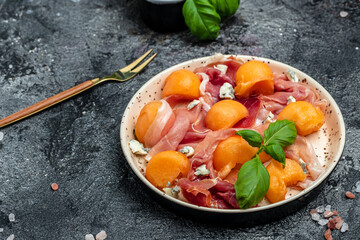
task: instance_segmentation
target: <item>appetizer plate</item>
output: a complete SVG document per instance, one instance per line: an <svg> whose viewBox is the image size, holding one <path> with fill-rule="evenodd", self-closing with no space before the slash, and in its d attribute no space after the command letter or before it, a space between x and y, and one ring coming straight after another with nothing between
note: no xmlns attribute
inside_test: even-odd
<svg viewBox="0 0 360 240"><path fill-rule="evenodd" d="M276 203L244 210L240 209L216 209L197 206L171 197L155 187L145 178L145 162L144 157L135 156L130 150L128 144L130 140L135 138L134 134L134 130L137 118L144 105L151 101L160 99L162 89L166 77L172 72L179 69L185 69L192 70L220 60L224 60L231 55L217 55L195 59L178 64L163 71L152 78L141 87L132 98L127 106L122 118L120 130L120 138L122 150L129 164L133 171L150 192L162 202L179 213L198 219L220 222L227 225L252 225L266 222L283 217L305 205L321 190L321 185L335 167L342 154L345 142L345 126L343 118L339 108L334 100L331 96L321 85L308 75L297 69L283 63L264 58L249 56L233 56L237 59L244 61L255 60L262 61L270 67L274 73L283 73L290 69L299 75L301 81L313 87L318 93L321 99L326 99L328 104L325 113L325 123L320 130L306 137L313 146L320 162L325 170L321 176L309 187L305 190L288 194L285 200Z"/></svg>

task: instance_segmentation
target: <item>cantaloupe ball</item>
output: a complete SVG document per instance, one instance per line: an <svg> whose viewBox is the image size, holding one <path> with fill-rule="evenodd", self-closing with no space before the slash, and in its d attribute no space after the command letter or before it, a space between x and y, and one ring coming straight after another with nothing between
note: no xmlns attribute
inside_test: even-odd
<svg viewBox="0 0 360 240"><path fill-rule="evenodd" d="M200 89L199 89L201 82L198 76L194 73L188 70L178 70L173 72L167 77L165 81L165 85L162 92L162 98L164 98L171 95L177 95L181 96L185 99L191 100L196 99L200 97Z"/></svg>
<svg viewBox="0 0 360 240"><path fill-rule="evenodd" d="M258 61L249 61L240 66L236 74L236 79L235 95L239 98L244 97L248 97L252 95L257 95L261 94L265 95L274 94L274 76L269 66L262 62Z"/></svg>
<svg viewBox="0 0 360 240"><path fill-rule="evenodd" d="M208 112L205 118L205 122L206 126L212 130L217 130L230 128L234 126L238 121L248 116L249 114L247 108L239 102L232 100L223 100L214 104Z"/></svg>
<svg viewBox="0 0 360 240"><path fill-rule="evenodd" d="M175 180L177 178L181 176L185 177L190 169L190 162L188 158L183 154L177 151L165 151L155 154L149 161L146 168L146 177L150 183L159 188L163 188L167 187L168 183L172 184Z"/></svg>
<svg viewBox="0 0 360 240"><path fill-rule="evenodd" d="M145 105L142 109L136 123L135 128L135 134L139 142L145 143L144 142L144 137L150 125L151 125L155 118L157 114L158 110L162 103L159 101L154 101Z"/></svg>
<svg viewBox="0 0 360 240"><path fill-rule="evenodd" d="M270 177L270 184L269 189L266 195L266 197L272 204L279 201L284 200L287 192L286 187L295 185L299 182L305 180L306 176L302 168L299 163L294 160L286 158L285 168L282 167L282 164L277 161L273 160L271 162L266 168L269 173Z"/></svg>
<svg viewBox="0 0 360 240"><path fill-rule="evenodd" d="M305 136L317 131L321 128L324 123L325 117L320 108L312 105L312 104L305 101L299 101L288 104L279 114L277 119L280 120L286 119L294 122L298 134Z"/></svg>

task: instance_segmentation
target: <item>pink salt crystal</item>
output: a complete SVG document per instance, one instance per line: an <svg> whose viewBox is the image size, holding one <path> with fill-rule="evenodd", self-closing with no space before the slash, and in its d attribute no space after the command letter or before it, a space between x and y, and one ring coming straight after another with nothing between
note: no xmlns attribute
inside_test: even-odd
<svg viewBox="0 0 360 240"><path fill-rule="evenodd" d="M337 230L338 229L339 230L342 226L344 222L343 220L339 220L336 224L335 226Z"/></svg>
<svg viewBox="0 0 360 240"><path fill-rule="evenodd" d="M343 219L339 216L336 217L334 217L335 224L336 223L337 223L341 220Z"/></svg>
<svg viewBox="0 0 360 240"><path fill-rule="evenodd" d="M333 214L333 212L329 211L325 211L324 213L324 217L327 218L331 217Z"/></svg>
<svg viewBox="0 0 360 240"><path fill-rule="evenodd" d="M312 215L314 213L318 213L318 210L317 209L313 209L310 211L310 215Z"/></svg>
<svg viewBox="0 0 360 240"><path fill-rule="evenodd" d="M354 199L355 197L356 196L352 193L348 191L347 190L346 194L345 194L347 198Z"/></svg>
<svg viewBox="0 0 360 240"><path fill-rule="evenodd" d="M331 218L330 218L327 226L328 226L329 229L334 230L335 228L335 221Z"/></svg>
<svg viewBox="0 0 360 240"><path fill-rule="evenodd" d="M333 213L332 211L333 215L338 215L338 211L333 211Z"/></svg>
<svg viewBox="0 0 360 240"><path fill-rule="evenodd" d="M325 239L328 240L332 240L331 231L330 229L327 229L324 235Z"/></svg>
<svg viewBox="0 0 360 240"><path fill-rule="evenodd" d="M96 240L102 240L106 239L107 235L105 231L103 230L96 235Z"/></svg>

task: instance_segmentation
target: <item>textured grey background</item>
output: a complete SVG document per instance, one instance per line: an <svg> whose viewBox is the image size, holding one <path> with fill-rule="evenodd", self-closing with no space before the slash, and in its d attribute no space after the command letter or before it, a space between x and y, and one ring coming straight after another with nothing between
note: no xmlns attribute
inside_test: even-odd
<svg viewBox="0 0 360 240"><path fill-rule="evenodd" d="M42 0L12 1L0 0L0 117L4 117L23 108L86 80L105 75L129 63L148 49L153 48L159 55L148 68L133 80L126 83L106 83L24 121L0 130L4 133L4 139L0 143L0 227L5 229L0 235L0 239L5 239L11 234L15 234L15 239L84 239L85 234L106 230L109 239L136 239L143 238L166 239L202 238L257 239L322 239L326 228L319 226L309 218L309 210L319 205L331 204L349 224L349 232L332 231L335 239L359 239L357 234L360 227L360 194L353 200L346 199L344 193L348 190L354 190L355 183L360 180L359 148L360 122L359 100L360 66L360 1L301 0L285 1L243 1L236 15L221 26L221 31L217 40L212 42L200 42L187 31L170 34L159 34L146 27L140 18L137 2L128 0L60 0L54 1ZM304 208L281 220L264 225L250 228L228 228L216 226L211 226L178 216L155 201L144 191L127 164L119 144L119 125L122 114L127 103L140 86L154 75L168 67L192 58L210 55L215 52L230 54L248 54L271 58L291 65L309 74L327 89L338 103L345 118L347 139L343 157L317 197ZM61 188L56 192L50 191L51 182L57 182ZM16 223L10 223L8 219L9 212L16 214ZM350 14L343 19L339 14L343 10Z"/></svg>

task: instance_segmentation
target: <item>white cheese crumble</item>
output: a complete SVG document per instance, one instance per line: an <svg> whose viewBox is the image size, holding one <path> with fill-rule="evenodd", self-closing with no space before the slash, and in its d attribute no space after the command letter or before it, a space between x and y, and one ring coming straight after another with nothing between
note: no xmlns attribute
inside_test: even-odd
<svg viewBox="0 0 360 240"><path fill-rule="evenodd" d="M306 169L307 164L300 158L299 157L299 162L302 168L304 173L307 174L308 172L307 167Z"/></svg>
<svg viewBox="0 0 360 240"><path fill-rule="evenodd" d="M233 99L235 98L234 91L234 90L231 84L226 82L226 83L223 84L220 89L219 93L219 97L222 99Z"/></svg>
<svg viewBox="0 0 360 240"><path fill-rule="evenodd" d="M149 149L144 147L144 145L138 141L133 139L129 141L129 146L132 152L137 155L147 155L149 151Z"/></svg>
<svg viewBox="0 0 360 240"><path fill-rule="evenodd" d="M175 198L178 198L178 193L180 192L180 188L177 186L176 186L172 188L166 187L168 188L163 188L163 190L165 194Z"/></svg>
<svg viewBox="0 0 360 240"><path fill-rule="evenodd" d="M210 171L206 168L206 164L204 164L202 165L197 168L196 167L195 174L195 175L200 176L206 176L210 174Z"/></svg>
<svg viewBox="0 0 360 240"><path fill-rule="evenodd" d="M272 122L274 118L274 114L270 111L267 116L263 122L263 123L267 122L271 123Z"/></svg>
<svg viewBox="0 0 360 240"><path fill-rule="evenodd" d="M215 65L214 68L220 71L221 71L222 74L226 74L228 67L228 66L221 64L217 64L219 65Z"/></svg>
<svg viewBox="0 0 360 240"><path fill-rule="evenodd" d="M296 99L292 96L290 96L286 99L288 100L287 104L289 104L293 102L296 102Z"/></svg>
<svg viewBox="0 0 360 240"><path fill-rule="evenodd" d="M194 148L190 146L187 146L183 147L183 148L179 150L179 152L187 156L188 157L192 156L194 153Z"/></svg>
<svg viewBox="0 0 360 240"><path fill-rule="evenodd" d="M199 104L201 102L198 100L194 100L188 104L187 109L188 110L190 110Z"/></svg>
<svg viewBox="0 0 360 240"><path fill-rule="evenodd" d="M287 70L286 75L288 79L292 82L299 82L299 78L297 74L293 71L291 70Z"/></svg>

